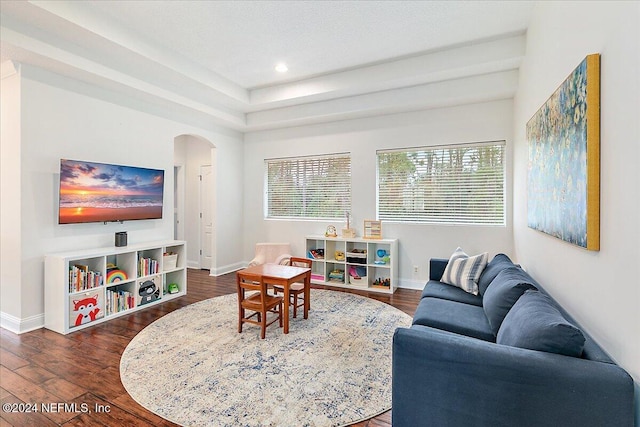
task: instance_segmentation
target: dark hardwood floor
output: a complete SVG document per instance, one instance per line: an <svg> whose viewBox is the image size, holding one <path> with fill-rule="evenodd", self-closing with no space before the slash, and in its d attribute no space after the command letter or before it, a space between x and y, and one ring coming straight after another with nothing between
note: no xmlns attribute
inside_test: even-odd
<svg viewBox="0 0 640 427"><path fill-rule="evenodd" d="M235 292L235 274L231 273L216 278L209 276L209 271L189 269L188 274L188 292L186 296L79 331L65 335L42 329L18 335L0 328L0 396L3 406L0 416L0 426L66 426L176 426L174 424L157 416L143 408L130 398L120 382L119 369L120 357L129 342L138 332L161 316L192 303L213 297ZM413 316L421 291L399 289L392 295L357 291L353 292L385 302ZM391 426L391 410L372 419L354 425L358 427ZM149 362L161 365L173 361L157 360ZM48 413L41 412L44 407Z"/></svg>

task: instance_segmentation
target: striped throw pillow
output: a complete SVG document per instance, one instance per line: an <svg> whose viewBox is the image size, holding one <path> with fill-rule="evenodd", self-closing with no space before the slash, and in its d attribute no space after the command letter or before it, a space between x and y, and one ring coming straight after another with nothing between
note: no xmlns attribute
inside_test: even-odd
<svg viewBox="0 0 640 427"><path fill-rule="evenodd" d="M471 294L478 295L478 280L487 263L488 253L484 253L469 257L459 246L449 259L449 261L440 282L449 284L458 287Z"/></svg>

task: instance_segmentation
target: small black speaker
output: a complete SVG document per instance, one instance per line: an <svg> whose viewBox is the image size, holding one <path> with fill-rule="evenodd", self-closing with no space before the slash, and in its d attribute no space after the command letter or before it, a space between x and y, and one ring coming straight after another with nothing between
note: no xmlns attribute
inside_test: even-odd
<svg viewBox="0 0 640 427"><path fill-rule="evenodd" d="M115 235L115 245L116 247L120 247L127 246L127 232L116 232Z"/></svg>

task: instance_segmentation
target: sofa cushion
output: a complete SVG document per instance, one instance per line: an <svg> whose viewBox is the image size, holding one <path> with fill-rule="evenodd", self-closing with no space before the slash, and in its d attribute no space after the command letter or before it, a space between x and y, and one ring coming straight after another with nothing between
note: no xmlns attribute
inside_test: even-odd
<svg viewBox="0 0 640 427"><path fill-rule="evenodd" d="M503 269L490 284L483 297L483 307L489 323L494 334L498 333L500 326L510 309L525 291L531 289L536 289L530 276L520 268L515 266Z"/></svg>
<svg viewBox="0 0 640 427"><path fill-rule="evenodd" d="M504 269L515 265L508 256L504 254L500 253L500 254L495 255L493 259L487 264L480 277L478 281L479 294L483 295L490 284L499 273Z"/></svg>
<svg viewBox="0 0 640 427"><path fill-rule="evenodd" d="M470 304L478 306L482 306L482 297L466 292L460 288L434 280L430 280L423 289L421 298L430 297L438 298Z"/></svg>
<svg viewBox="0 0 640 427"><path fill-rule="evenodd" d="M497 335L497 343L517 347L554 353L577 357L581 356L585 342L585 338L579 329L567 321L553 304L550 298L538 291L527 290L513 306L504 319Z"/></svg>
<svg viewBox="0 0 640 427"><path fill-rule="evenodd" d="M427 326L442 330L459 334L491 342L495 342L495 336L488 322L482 307L438 298L426 297L421 300L417 308L413 318L413 324Z"/></svg>
<svg viewBox="0 0 640 427"><path fill-rule="evenodd" d="M441 279L441 282L459 287L465 291L477 295L478 293L478 280L487 262L487 252L469 257L459 246L451 256Z"/></svg>

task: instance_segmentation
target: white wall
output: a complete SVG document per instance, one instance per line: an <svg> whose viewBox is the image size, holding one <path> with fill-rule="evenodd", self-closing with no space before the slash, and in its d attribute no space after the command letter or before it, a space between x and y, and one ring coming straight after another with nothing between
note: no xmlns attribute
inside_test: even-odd
<svg viewBox="0 0 640 427"><path fill-rule="evenodd" d="M174 140L174 172L175 180L173 189L175 194L174 203L174 218L178 223L174 225L174 238L182 240L186 240L185 233L187 223L185 219L186 199L185 201L186 187L186 169L187 141L192 137L188 135L179 135ZM188 247L192 246L188 243Z"/></svg>
<svg viewBox="0 0 640 427"><path fill-rule="evenodd" d="M244 182L245 226L244 261L252 259L256 241L291 242L293 254L304 255L304 236L310 234L323 234L329 222L264 220L263 213L264 159L342 152L350 152L352 159L352 202L353 226L362 236L363 220L376 218L376 149L382 149L466 142L501 140L507 140L507 158L510 159L512 127L512 102L507 100L432 110L278 130L249 133L245 134L245 177ZM488 251L491 257L500 251L512 255L513 249L511 219L511 209L508 210L507 227L483 227L418 225L383 223L383 238L399 238L399 274L401 286L422 288L428 277L428 262L431 257L448 257L460 245L470 254ZM511 206L511 183L507 189L507 205ZM346 223L337 221L332 223L340 230ZM413 274L413 265L419 266L419 274ZM508 159L509 175L511 163Z"/></svg>
<svg viewBox="0 0 640 427"><path fill-rule="evenodd" d="M640 259L640 118L640 2L541 2L536 5L527 38L527 53L521 69L519 90L515 99L514 216L514 233L517 258L526 265L532 274L634 378L637 384L640 380L640 282L637 271ZM529 119L579 63L590 53L601 53L601 251L590 252L528 228L526 218L527 147L525 125Z"/></svg>
<svg viewBox="0 0 640 427"><path fill-rule="evenodd" d="M0 233L2 237L0 244L0 308L4 321L15 323L21 316L21 297L19 285L21 278L21 255L22 249L20 234L22 224L20 204L8 201L19 201L21 189L20 166L20 137L21 129L20 122L21 112L20 89L20 79L19 71L14 69L11 63L5 62L2 66L2 77L0 89L0 193L2 201L0 205Z"/></svg>
<svg viewBox="0 0 640 427"><path fill-rule="evenodd" d="M80 248L113 246L115 231L127 231L129 243L173 238L173 190L174 137L184 134L196 134L216 144L229 167L242 168L241 148L243 140L239 134L222 130L205 130L102 100L99 91L39 69L22 66L21 101L23 112L21 120L20 165L21 193L7 198L2 193L2 202L20 206L22 226L19 243L22 247L21 262L22 275L18 284L5 282L3 277L2 287L16 286L20 289L21 299L20 318L24 320L43 314L44 254ZM57 225L57 213L60 158L67 158L165 169L166 177L163 220L131 221L123 223ZM241 182L221 176L216 182L241 193ZM235 220L222 217L220 226L232 228L235 234L241 234L241 229ZM242 205L234 198L226 197L228 190L220 192L224 202L239 210ZM242 250L239 242L237 247L229 247L230 256L241 260ZM5 246L5 237L3 232L2 241Z"/></svg>
<svg viewBox="0 0 640 427"><path fill-rule="evenodd" d="M242 160L244 156L244 144L238 143L218 145L217 138L214 142L216 148L213 154L212 163L216 181L216 191L212 198L215 209L214 229L213 231L216 244L214 265L211 271L211 275L218 275L227 273L243 267L243 237L245 233L243 219L244 208L243 199L243 175L245 166Z"/></svg>

